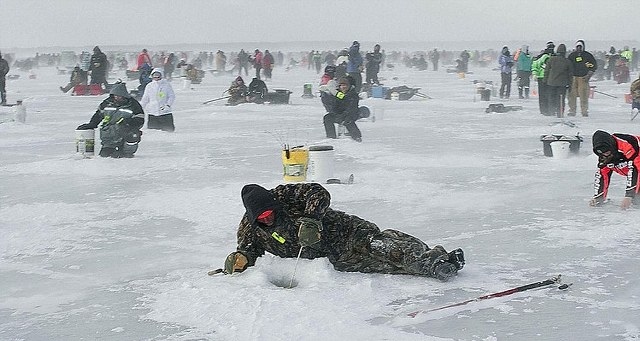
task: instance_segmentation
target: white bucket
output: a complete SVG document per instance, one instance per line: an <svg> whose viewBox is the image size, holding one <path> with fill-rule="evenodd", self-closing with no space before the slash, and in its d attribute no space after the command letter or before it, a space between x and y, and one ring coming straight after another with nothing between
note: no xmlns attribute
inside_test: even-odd
<svg viewBox="0 0 640 341"><path fill-rule="evenodd" d="M395 101L399 100L399 93L397 92L392 92L390 95L390 100L394 100Z"/></svg>
<svg viewBox="0 0 640 341"><path fill-rule="evenodd" d="M95 153L94 154L95 148L95 129L89 129L87 130L75 130L75 137L76 153L77 153L85 157L93 157Z"/></svg>
<svg viewBox="0 0 640 341"><path fill-rule="evenodd" d="M567 141L555 141L550 143L551 148L553 157L556 158L561 159L565 159L569 157L570 151L570 147L571 143Z"/></svg>
<svg viewBox="0 0 640 341"><path fill-rule="evenodd" d="M311 182L326 183L327 180L334 177L334 151L333 146L323 145L325 146L310 146L309 148L307 177L307 181Z"/></svg>

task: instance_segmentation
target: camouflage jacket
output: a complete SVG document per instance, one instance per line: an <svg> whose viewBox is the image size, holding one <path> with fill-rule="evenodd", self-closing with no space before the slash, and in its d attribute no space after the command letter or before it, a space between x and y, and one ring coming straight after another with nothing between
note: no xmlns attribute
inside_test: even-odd
<svg viewBox="0 0 640 341"><path fill-rule="evenodd" d="M240 223L237 235L238 243L237 249L245 254L248 258L250 266L254 265L257 258L263 255L265 251L278 256L288 258L297 257L301 246L297 237L298 227L298 219L302 217L308 217L320 220L323 226L320 242L304 249L300 257L309 259L327 257L334 265L347 255L352 257L361 250L365 253L371 238L379 232L379 228L375 224L349 214L329 208L330 200L330 193L320 185L315 183L283 184L270 190L281 206L276 212L276 220L274 225L270 227L250 223L245 213Z"/></svg>

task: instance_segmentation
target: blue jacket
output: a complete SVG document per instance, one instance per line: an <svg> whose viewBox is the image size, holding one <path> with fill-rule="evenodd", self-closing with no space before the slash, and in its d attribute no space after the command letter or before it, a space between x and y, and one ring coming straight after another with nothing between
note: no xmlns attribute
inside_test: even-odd
<svg viewBox="0 0 640 341"><path fill-rule="evenodd" d="M501 54L499 58L499 64L501 67L501 73L512 73L513 59L510 55Z"/></svg>
<svg viewBox="0 0 640 341"><path fill-rule="evenodd" d="M359 51L359 46L352 45L349 50L348 56L347 69L347 73L356 72L360 72L360 67L363 63L363 59Z"/></svg>

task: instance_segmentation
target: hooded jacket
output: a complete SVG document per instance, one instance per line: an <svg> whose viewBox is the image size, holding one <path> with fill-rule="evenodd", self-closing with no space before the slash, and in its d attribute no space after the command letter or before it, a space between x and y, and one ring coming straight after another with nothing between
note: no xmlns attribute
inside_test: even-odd
<svg viewBox="0 0 640 341"><path fill-rule="evenodd" d="M569 86L572 82L573 69L570 61L565 57L566 53L566 48L564 44L560 44L557 49L557 54L549 58L547 62L544 77L545 82L550 86Z"/></svg>
<svg viewBox="0 0 640 341"><path fill-rule="evenodd" d="M155 73L161 73L161 79L152 81L146 85L143 96L140 103L149 115L158 116L166 115L172 113L172 107L175 100L175 94L170 82L164 78L164 74L162 69L156 68L152 70L151 75Z"/></svg>
<svg viewBox="0 0 640 341"><path fill-rule="evenodd" d="M627 177L625 192L625 197L635 197L638 191L638 169L640 169L640 136L616 133L612 134L599 130L593 134L592 141L594 153L599 156L602 152L610 151L613 153L613 157L605 162L600 158L594 184L595 190L594 198L602 203L606 198L610 181L610 177L613 171Z"/></svg>
<svg viewBox="0 0 640 341"><path fill-rule="evenodd" d="M501 73L511 73L513 64L514 64L513 59L507 47L503 47L502 52L499 58L499 64L501 68Z"/></svg>
<svg viewBox="0 0 640 341"><path fill-rule="evenodd" d="M347 73L353 73L361 71L361 67L363 63L363 59L359 51L360 45L355 42L350 48L348 54L348 60L346 69Z"/></svg>
<svg viewBox="0 0 640 341"><path fill-rule="evenodd" d="M131 97L124 83L118 83L111 89L109 97L102 102L88 123L80 125L77 129L85 130L86 129L96 129L102 122L101 137L103 146L110 146L103 135L106 131L112 139L116 135L121 139L127 135L133 133L137 133L144 123L145 114L142 108L138 101ZM115 96L120 96L124 98L120 101L116 100ZM109 126L115 129L108 129ZM116 131L116 133L111 132Z"/></svg>
<svg viewBox="0 0 640 341"><path fill-rule="evenodd" d="M585 44L583 40L579 40L576 42L576 46L581 45L582 47L582 52L574 51L567 57L572 64L573 68L573 76L578 77L582 77L586 76L590 72L595 72L597 68L597 63L593 55L585 50Z"/></svg>

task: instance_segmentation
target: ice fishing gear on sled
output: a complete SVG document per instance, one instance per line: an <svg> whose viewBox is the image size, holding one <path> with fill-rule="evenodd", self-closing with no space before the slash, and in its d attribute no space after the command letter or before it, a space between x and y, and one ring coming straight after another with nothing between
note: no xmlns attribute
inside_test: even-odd
<svg viewBox="0 0 640 341"><path fill-rule="evenodd" d="M408 100L414 96L422 98L433 99L429 96L419 92L420 88L413 88L403 85L402 86L394 87L387 90L384 98L390 100Z"/></svg>
<svg viewBox="0 0 640 341"><path fill-rule="evenodd" d="M489 105L485 110L486 113L496 112L497 113L503 113L511 111L518 111L523 109L523 107L521 106L505 106L504 104L500 103L497 103L493 104L489 104Z"/></svg>

